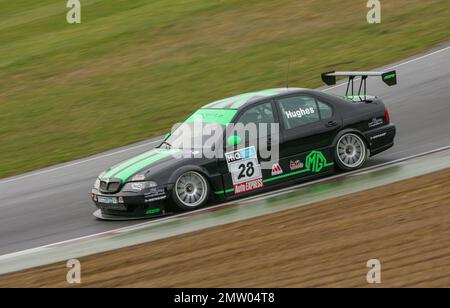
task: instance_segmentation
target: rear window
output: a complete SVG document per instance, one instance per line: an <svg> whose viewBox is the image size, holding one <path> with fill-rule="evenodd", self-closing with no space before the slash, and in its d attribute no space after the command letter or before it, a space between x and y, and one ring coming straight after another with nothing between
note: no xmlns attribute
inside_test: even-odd
<svg viewBox="0 0 450 308"><path fill-rule="evenodd" d="M318 108L319 106L320 113L322 120L327 120L333 117L333 109L327 104L319 100L317 100Z"/></svg>
<svg viewBox="0 0 450 308"><path fill-rule="evenodd" d="M307 96L296 96L287 98L279 99L279 103L285 128L290 129L298 127L319 121L320 121L319 113L315 99L311 97Z"/></svg>

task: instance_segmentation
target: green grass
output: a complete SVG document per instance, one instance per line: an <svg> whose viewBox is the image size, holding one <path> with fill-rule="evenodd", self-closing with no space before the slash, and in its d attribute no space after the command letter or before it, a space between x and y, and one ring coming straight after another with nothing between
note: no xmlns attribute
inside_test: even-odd
<svg viewBox="0 0 450 308"><path fill-rule="evenodd" d="M65 22L66 9L64 0L0 0L0 132L0 178L84 156L166 133L172 125L200 106L214 100L253 90L285 86L287 59L292 58L291 86L312 87L320 85L320 73L330 69L370 69L406 57L449 39L450 2L446 0L409 0L383 1L382 25L369 25L366 21L367 8L364 1L232 0L82 0L82 25L70 25Z"/></svg>

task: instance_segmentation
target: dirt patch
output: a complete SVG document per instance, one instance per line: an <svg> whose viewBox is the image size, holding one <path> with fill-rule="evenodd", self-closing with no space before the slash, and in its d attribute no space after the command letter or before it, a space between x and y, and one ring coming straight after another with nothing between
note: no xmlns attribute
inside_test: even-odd
<svg viewBox="0 0 450 308"><path fill-rule="evenodd" d="M366 276L368 269L365 263L370 259L380 259L382 268L382 287L450 287L450 169L433 174L311 205L270 215L106 253L82 258L82 287L344 287L367 287ZM0 277L0 287L67 287L65 263L51 265Z"/></svg>

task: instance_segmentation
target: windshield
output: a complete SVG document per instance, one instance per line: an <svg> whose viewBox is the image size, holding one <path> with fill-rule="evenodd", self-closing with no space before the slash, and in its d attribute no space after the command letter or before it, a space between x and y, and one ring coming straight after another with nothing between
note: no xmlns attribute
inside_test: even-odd
<svg viewBox="0 0 450 308"><path fill-rule="evenodd" d="M238 111L237 110L225 109L199 109L173 131L163 144L166 147L174 149L188 149L213 148L213 145L217 145L222 142L222 140L226 127L232 120Z"/></svg>
<svg viewBox="0 0 450 308"><path fill-rule="evenodd" d="M215 124L226 126L228 124L229 124L236 114L238 110L232 109L199 109L188 118L184 123L197 122Z"/></svg>

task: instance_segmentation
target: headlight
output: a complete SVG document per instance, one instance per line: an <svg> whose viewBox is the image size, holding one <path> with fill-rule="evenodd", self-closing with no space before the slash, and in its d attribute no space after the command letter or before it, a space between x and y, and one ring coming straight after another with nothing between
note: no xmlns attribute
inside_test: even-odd
<svg viewBox="0 0 450 308"><path fill-rule="evenodd" d="M155 187L159 185L155 182L151 181L142 181L140 182L130 182L125 184L122 190L122 191L127 192L139 192L145 189Z"/></svg>
<svg viewBox="0 0 450 308"><path fill-rule="evenodd" d="M94 184L94 189L99 190L100 186L100 180L101 179L97 178Z"/></svg>
<svg viewBox="0 0 450 308"><path fill-rule="evenodd" d="M99 190L100 186L100 180L106 173L107 172L102 172L98 177L95 182L94 185L94 189L95 189Z"/></svg>
<svg viewBox="0 0 450 308"><path fill-rule="evenodd" d="M145 179L145 175L139 174L134 176L129 180L132 182L143 182Z"/></svg>

